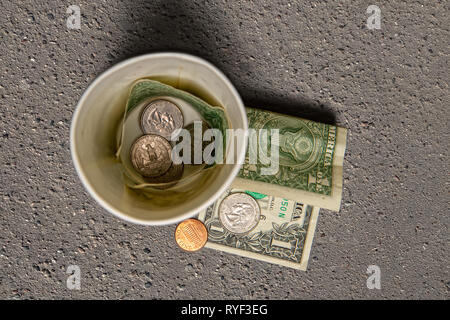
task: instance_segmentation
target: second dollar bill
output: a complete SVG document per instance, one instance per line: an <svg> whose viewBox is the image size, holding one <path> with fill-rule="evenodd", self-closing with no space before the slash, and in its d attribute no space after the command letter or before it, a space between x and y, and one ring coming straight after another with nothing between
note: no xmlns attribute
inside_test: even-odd
<svg viewBox="0 0 450 320"><path fill-rule="evenodd" d="M302 270L306 270L320 208L287 199L240 189L228 189L215 203L199 214L199 220L203 221L208 231L208 240L206 247L251 258ZM244 192L256 199L261 211L261 217L257 226L246 235L236 235L224 228L219 218L219 207L222 200L229 195L236 192Z"/></svg>

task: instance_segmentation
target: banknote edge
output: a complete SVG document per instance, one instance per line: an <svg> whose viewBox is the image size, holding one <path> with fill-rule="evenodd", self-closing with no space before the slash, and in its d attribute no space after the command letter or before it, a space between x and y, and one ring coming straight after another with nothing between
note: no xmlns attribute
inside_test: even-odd
<svg viewBox="0 0 450 320"><path fill-rule="evenodd" d="M305 240L303 249L302 256L300 263L296 263L273 257L268 257L260 254L226 246L220 244L214 243L208 241L205 246L207 248L216 250L221 252L233 254L241 257L248 258L286 267L287 267L303 271L307 270L310 254L311 249L317 224L320 207L314 207L311 216ZM198 219L203 222L206 215L206 210L204 210L199 214Z"/></svg>
<svg viewBox="0 0 450 320"><path fill-rule="evenodd" d="M340 200L333 197L317 194L303 190L293 189L288 187L247 179L237 178L232 182L231 188L248 189L257 192L283 198L286 198L290 200L298 199L302 199L301 202L315 207L315 206L335 211L338 211L340 206Z"/></svg>
<svg viewBox="0 0 450 320"><path fill-rule="evenodd" d="M304 245L304 248L300 264L304 267L304 271L306 271L308 266L311 249L316 230L319 215L320 209L319 207L314 207L312 212L311 215Z"/></svg>
<svg viewBox="0 0 450 320"><path fill-rule="evenodd" d="M331 191L331 197L336 203L335 209L329 209L331 210L340 211L341 201L342 203L343 183L343 170L344 158L346 149L347 137L347 128L337 127L336 142L336 147L332 165L333 169L332 181L333 187ZM325 207L318 204L319 207Z"/></svg>

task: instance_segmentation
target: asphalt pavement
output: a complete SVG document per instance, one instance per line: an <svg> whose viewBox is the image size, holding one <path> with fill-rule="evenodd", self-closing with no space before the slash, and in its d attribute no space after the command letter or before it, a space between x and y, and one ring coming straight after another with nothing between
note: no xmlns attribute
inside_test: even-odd
<svg viewBox="0 0 450 320"><path fill-rule="evenodd" d="M13 299L114 299L229 299L448 299L450 286L449 263L449 38L449 1L228 1L161 0L63 1L1 1L0 27L0 298ZM162 51L178 51L197 55L211 62L226 74L238 90L247 106L258 107L349 128L344 167L344 190L340 213L321 210L307 273L207 249L190 254L179 249L173 239L175 226L147 227L127 223L112 216L88 195L77 176L71 160L69 138L71 118L79 97L96 76L116 63L141 54ZM66 285L69 265L80 266L81 290L70 290ZM368 268L371 264L378 266L381 274L381 289L367 288ZM67 28L68 8L71 4L80 7L80 30ZM368 29L369 4L380 7L380 29Z"/></svg>

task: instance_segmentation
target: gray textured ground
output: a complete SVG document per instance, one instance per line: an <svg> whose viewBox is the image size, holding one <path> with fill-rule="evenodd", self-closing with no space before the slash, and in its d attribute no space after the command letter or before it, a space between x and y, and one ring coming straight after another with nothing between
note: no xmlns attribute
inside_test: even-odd
<svg viewBox="0 0 450 320"><path fill-rule="evenodd" d="M113 1L1 1L0 90L1 203L0 208L0 298L296 298L367 298L371 299L428 298L448 299L450 283L449 266L449 159L449 6L447 1L317 1L196 1L189 0ZM69 147L69 130L72 113L81 93L95 77L113 64L135 55L164 50L177 50L198 55L212 62L229 76L247 104L340 125L350 130L344 166L344 191L341 212L322 211L312 249L309 268L306 273L206 249L194 254L185 254L173 242L174 226L145 227L123 223L104 211L84 190L72 165ZM66 289L66 269L71 263L81 267L82 287L79 292ZM66 29L66 8L72 4L80 5L82 14L81 31ZM382 14L382 30L366 29L367 6L378 3ZM366 288L366 269L372 263L381 267L381 291Z"/></svg>

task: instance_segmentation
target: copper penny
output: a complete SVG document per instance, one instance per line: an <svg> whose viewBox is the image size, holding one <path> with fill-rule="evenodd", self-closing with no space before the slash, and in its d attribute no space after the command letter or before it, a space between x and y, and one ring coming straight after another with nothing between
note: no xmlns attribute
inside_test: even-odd
<svg viewBox="0 0 450 320"><path fill-rule="evenodd" d="M175 231L175 239L177 244L184 250L191 252L199 250L205 246L208 236L207 230L204 224L200 221L196 219L187 219L178 224Z"/></svg>

